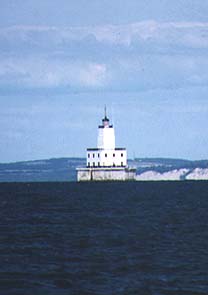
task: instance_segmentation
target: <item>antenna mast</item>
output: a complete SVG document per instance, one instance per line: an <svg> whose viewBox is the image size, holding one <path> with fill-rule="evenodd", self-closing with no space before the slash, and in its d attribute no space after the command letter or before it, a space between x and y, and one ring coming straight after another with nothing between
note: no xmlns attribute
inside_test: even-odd
<svg viewBox="0 0 208 295"><path fill-rule="evenodd" d="M106 105L105 104L104 113L106 119L107 116Z"/></svg>

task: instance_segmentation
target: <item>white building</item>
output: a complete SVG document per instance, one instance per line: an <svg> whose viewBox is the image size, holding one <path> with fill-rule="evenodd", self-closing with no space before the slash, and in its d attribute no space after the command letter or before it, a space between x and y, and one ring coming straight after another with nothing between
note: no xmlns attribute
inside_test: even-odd
<svg viewBox="0 0 208 295"><path fill-rule="evenodd" d="M86 168L78 168L77 175L78 181L99 180L131 180L135 178L135 169L128 168L127 163L127 153L125 148L115 148L115 138L114 127L110 123L105 111L105 115L100 126L98 126L98 131L97 148L88 148L86 154Z"/></svg>

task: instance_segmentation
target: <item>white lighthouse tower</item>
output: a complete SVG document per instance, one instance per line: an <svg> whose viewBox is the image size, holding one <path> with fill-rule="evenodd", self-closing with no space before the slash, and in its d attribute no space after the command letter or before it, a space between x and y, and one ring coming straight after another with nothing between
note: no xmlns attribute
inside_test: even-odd
<svg viewBox="0 0 208 295"><path fill-rule="evenodd" d="M106 111L106 106L105 109L105 115L103 120L102 121L102 125L99 126L98 138L97 143L97 147L100 149L115 149L115 135L113 125L110 125L109 123L109 119L107 118Z"/></svg>
<svg viewBox="0 0 208 295"><path fill-rule="evenodd" d="M98 131L97 148L87 148L86 155L86 168L77 168L77 181L87 181L92 180L96 181L101 180L131 180L135 178L135 169L132 169L127 166L127 153L125 148L116 148L115 143L115 134L113 125L111 125L106 113L106 106L105 111L104 117L102 120L102 124L98 126Z"/></svg>

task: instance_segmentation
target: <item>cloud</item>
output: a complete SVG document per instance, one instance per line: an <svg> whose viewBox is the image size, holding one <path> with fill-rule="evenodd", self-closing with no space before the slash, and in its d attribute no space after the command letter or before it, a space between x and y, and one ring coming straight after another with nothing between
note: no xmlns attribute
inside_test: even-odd
<svg viewBox="0 0 208 295"><path fill-rule="evenodd" d="M66 27L44 26L13 26L0 29L0 42L17 42L25 44L29 43L35 46L45 46L50 45L59 46L63 46L69 42L81 41L85 40L88 41L89 35L98 42L108 44L113 44L129 46L137 40L144 41L162 41L167 44L171 44L175 42L180 43L187 47L208 47L208 23L192 22L179 22L161 23L154 21L145 21L143 22L134 23L123 25L107 25L99 26L77 27Z"/></svg>
<svg viewBox="0 0 208 295"><path fill-rule="evenodd" d="M33 57L21 58L5 58L0 61L0 72L1 82L11 86L15 83L16 84L23 87L59 87L63 86L74 87L103 87L107 78L107 70L105 64L95 63L89 62L69 61L65 61L62 59L58 60L54 60L49 58L37 57Z"/></svg>
<svg viewBox="0 0 208 295"><path fill-rule="evenodd" d="M72 90L87 89L91 90L100 89L131 90L149 88L183 87L185 85L205 85L208 81L207 59L208 39L208 23L190 22L161 23L154 20L123 25L112 25L76 27L32 26L13 26L0 29L0 87L44 88L53 88L66 87Z"/></svg>

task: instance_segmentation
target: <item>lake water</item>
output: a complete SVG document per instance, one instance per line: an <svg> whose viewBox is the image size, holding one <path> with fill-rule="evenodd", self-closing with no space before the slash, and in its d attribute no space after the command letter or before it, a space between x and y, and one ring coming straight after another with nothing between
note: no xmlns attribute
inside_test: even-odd
<svg viewBox="0 0 208 295"><path fill-rule="evenodd" d="M5 295L45 295L49 294L78 295L109 295L113 294L138 295L191 295L208 294L208 182L147 182L63 183L0 183L0 294Z"/></svg>

